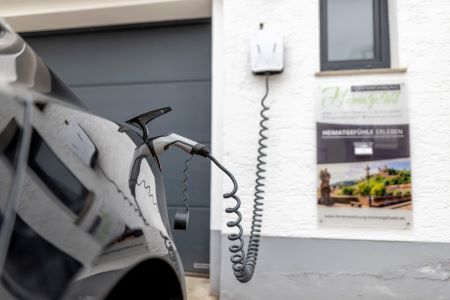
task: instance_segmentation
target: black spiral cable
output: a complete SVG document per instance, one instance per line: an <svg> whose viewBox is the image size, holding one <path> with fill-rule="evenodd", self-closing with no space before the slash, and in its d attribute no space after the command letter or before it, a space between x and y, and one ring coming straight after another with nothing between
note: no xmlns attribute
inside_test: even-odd
<svg viewBox="0 0 450 300"><path fill-rule="evenodd" d="M268 155L262 151L268 147L263 142L269 139L263 133L269 129L264 125L269 119L265 114L270 108L264 104L269 92L269 76L267 73L265 81L266 90L265 94L261 100L262 109L260 113L261 118L259 136L260 134L257 162L257 167L254 198L253 215L248 249L246 255L244 248L243 230L241 224L242 216L239 210L241 203L240 199L236 194L238 187L237 181L231 173L215 159L212 155L208 154L208 156L214 164L216 164L231 180L233 184L233 190L223 195L224 198L233 198L237 204L233 207L225 209L226 213L232 213L236 214L236 220L227 222L227 226L231 228L237 228L239 232L229 234L228 239L233 242L238 240L239 244L234 244L229 247L231 255L230 259L232 264L232 268L235 275L238 280L243 283L248 282L253 276L256 265L259 247L262 222L264 184L265 177L262 175L267 171L262 167L267 163L261 159Z"/></svg>
<svg viewBox="0 0 450 300"><path fill-rule="evenodd" d="M187 173L189 169L189 164L192 160L193 159L193 155L191 153L191 155L185 162L185 168L183 171L184 178L183 183L184 187L183 192L184 198L183 203L187 211L189 211L189 206L188 199L189 197L187 192L189 187L188 181L189 177Z"/></svg>

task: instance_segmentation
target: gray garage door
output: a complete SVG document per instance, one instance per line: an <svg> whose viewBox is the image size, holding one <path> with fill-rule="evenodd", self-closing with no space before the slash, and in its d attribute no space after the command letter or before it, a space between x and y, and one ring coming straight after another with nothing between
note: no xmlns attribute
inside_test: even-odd
<svg viewBox="0 0 450 300"><path fill-rule="evenodd" d="M143 112L164 106L171 106L174 111L150 124L152 135L156 135L175 132L210 146L211 102L211 32L210 23L201 21L187 24L156 25L104 30L92 30L77 32L63 32L34 35L26 35L25 38L55 72L65 81L93 112L121 123L130 118ZM209 262L209 209L210 173L208 161L195 157L191 163L190 179L190 224L187 232L174 231L174 237L181 254L185 270L189 272L208 272L205 268ZM189 156L176 148L160 157L165 174L166 190L172 229L175 211L182 206L183 195L182 190L184 162Z"/></svg>

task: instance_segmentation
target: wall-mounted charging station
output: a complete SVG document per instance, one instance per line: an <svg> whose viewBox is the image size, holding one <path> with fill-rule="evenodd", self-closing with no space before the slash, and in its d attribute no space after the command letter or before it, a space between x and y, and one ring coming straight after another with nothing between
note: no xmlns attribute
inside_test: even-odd
<svg viewBox="0 0 450 300"><path fill-rule="evenodd" d="M272 74L281 73L284 68L284 48L283 37L279 34L271 30L264 29L264 24L260 23L260 29L255 34L251 40L251 69L254 74Z"/></svg>

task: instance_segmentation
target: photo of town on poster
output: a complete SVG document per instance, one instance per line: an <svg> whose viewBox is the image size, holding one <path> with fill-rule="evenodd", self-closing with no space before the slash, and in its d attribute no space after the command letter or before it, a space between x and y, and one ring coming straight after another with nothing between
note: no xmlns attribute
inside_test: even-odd
<svg viewBox="0 0 450 300"><path fill-rule="evenodd" d="M367 84L345 86L341 85L320 87L317 104L317 198L319 224L324 226L367 227L404 229L410 228L413 203L408 115L407 103L403 84Z"/></svg>

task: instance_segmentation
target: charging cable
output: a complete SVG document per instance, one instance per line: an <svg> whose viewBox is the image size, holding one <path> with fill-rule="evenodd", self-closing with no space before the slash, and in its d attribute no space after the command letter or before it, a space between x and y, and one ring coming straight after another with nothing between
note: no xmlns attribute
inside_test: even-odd
<svg viewBox="0 0 450 300"><path fill-rule="evenodd" d="M236 219L232 221L227 222L227 226L231 228L237 228L237 232L232 233L228 235L228 239L232 242L237 242L229 247L233 272L238 281L244 283L250 281L253 276L256 265L258 255L262 222L263 201L265 173L264 165L267 163L262 159L268 155L263 151L268 147L263 143L268 139L265 133L269 128L264 124L270 119L265 114L270 108L264 103L269 93L269 80L270 74L266 72L265 83L265 93L261 100L261 104L262 108L260 114L261 118L259 134L257 164L252 222L248 248L246 253L244 247L243 229L241 224L242 216L239 210L241 203L240 199L237 195L238 185L235 178L228 169L227 169L210 154L206 146L173 133L164 136L160 136L146 140L146 151L157 157L164 152L174 146L179 148L191 155L198 155L209 158L215 165L227 175L232 182L233 186L232 191L223 195L224 199L233 198L236 202L235 206L226 208L224 212L236 215ZM187 210L178 212L175 217L175 229L186 229L189 217L188 211L187 182L187 176L188 164L192 158L192 156L186 161L186 167L184 171L185 177L183 194L185 195L184 203ZM134 191L134 183L133 178L137 178L137 175L130 177L130 189ZM138 171L132 171L131 174L138 173ZM141 126L145 129L145 124Z"/></svg>
<svg viewBox="0 0 450 300"><path fill-rule="evenodd" d="M227 222L227 226L231 228L237 228L239 232L228 235L228 239L233 242L237 241L239 243L230 246L231 258L232 267L235 276L240 282L244 283L250 281L253 276L256 265L259 250L262 221L264 184L265 177L263 175L266 171L263 167L267 163L262 159L268 155L262 151L268 147L264 143L268 137L264 134L268 129L265 124L269 119L265 114L270 108L264 103L269 93L269 74L266 74L265 83L266 90L264 95L261 100L262 109L260 113L261 118L258 145L257 170L256 174L254 199L253 214L248 248L246 255L244 248L243 230L241 224L242 216L239 210L241 203L240 199L236 194L238 187L236 180L233 175L212 156L208 155L212 162L217 166L229 177L233 184L233 190L229 193L223 195L224 198L232 198L236 201L236 205L230 208L226 208L225 211L230 214L234 213L236 216L236 220Z"/></svg>

